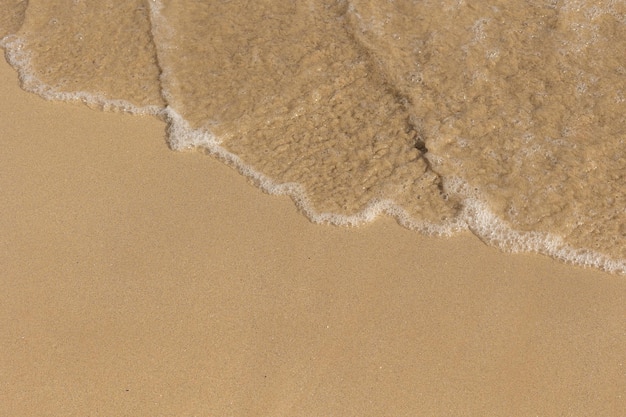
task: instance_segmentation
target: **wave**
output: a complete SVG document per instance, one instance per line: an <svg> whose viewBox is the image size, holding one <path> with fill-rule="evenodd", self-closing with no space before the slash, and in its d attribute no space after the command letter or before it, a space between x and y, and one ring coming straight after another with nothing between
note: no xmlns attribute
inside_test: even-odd
<svg viewBox="0 0 626 417"><path fill-rule="evenodd" d="M96 109L157 116L167 122L168 145L175 150L199 149L233 167L266 193L290 196L303 214L313 221L351 227L370 222L382 215L391 216L406 228L430 235L449 236L467 229L488 244L510 252L537 252L566 262L626 275L626 263L623 171L625 165L623 119L614 113L623 107L626 71L615 60L614 45L626 42L625 24L609 2L603 10L584 3L577 9L530 2L530 7L501 4L467 10L457 3L415 5L402 1L383 5L373 1L258 2L242 15L239 3L200 4L159 0L123 2L111 0L97 4L95 12L79 1L67 12L53 2L29 2L22 24L0 26L6 59L19 72L22 88L49 100L82 102ZM68 42L71 56L64 56L48 44ZM502 16L516 35L492 37L502 31ZM106 25L107 40L98 39L100 25ZM613 31L613 39L603 32L598 19ZM117 26L108 23L121 15ZM580 47L593 43L595 50Z"/></svg>

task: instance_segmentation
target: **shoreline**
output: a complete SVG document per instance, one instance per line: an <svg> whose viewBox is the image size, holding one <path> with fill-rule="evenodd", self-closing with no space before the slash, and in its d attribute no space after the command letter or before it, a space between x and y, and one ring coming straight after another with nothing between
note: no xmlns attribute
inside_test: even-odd
<svg viewBox="0 0 626 417"><path fill-rule="evenodd" d="M505 254L485 245L469 233L449 238L426 237L402 228L387 217L356 229L311 224L287 197L263 194L234 170L199 152L172 152L165 143L164 123L152 117L97 112L80 105L49 102L19 89L15 72L4 62L0 65L0 89L3 97L0 128L6 146L0 158L2 199L0 270L0 307L5 325L0 370L2 380L0 414L16 416L43 415L340 415L619 415L626 406L626 330L626 283L620 275L564 264L539 254Z"/></svg>

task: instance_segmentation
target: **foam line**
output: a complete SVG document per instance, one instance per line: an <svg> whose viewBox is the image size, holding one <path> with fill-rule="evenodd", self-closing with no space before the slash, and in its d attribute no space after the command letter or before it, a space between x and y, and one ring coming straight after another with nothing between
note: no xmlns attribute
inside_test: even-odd
<svg viewBox="0 0 626 417"><path fill-rule="evenodd" d="M427 222L421 222L411 218L399 205L389 199L372 200L364 210L352 215L340 215L335 213L319 212L314 209L302 185L295 183L278 183L248 165L236 155L223 148L219 138L205 130L192 128L175 107L175 100L167 86L175 86L177 82L176 78L168 69L166 56L168 52L175 53L175 49L170 45L174 31L160 12L163 6L160 0L151 0L150 5L150 17L152 25L152 35L157 47L157 61L161 69L160 79L162 88L162 97L168 104L163 113L168 123L168 143L173 150L194 149L202 149L218 158L248 178L258 187L268 194L290 196L300 211L315 223L330 224L341 226L356 226L371 222L383 214L389 215L407 228L431 235L449 236L464 229L453 221L442 225Z"/></svg>
<svg viewBox="0 0 626 417"><path fill-rule="evenodd" d="M613 273L626 274L626 261L612 258L599 252L582 248L575 248L564 243L561 237L553 234L535 231L528 232L515 230L491 211L487 205L467 182L459 178L444 178L444 187L447 192L462 198L462 208L460 216L470 231L486 243L507 252L517 253L522 252L536 253L549 256L567 263L596 268Z"/></svg>
<svg viewBox="0 0 626 417"><path fill-rule="evenodd" d="M401 207L391 200L372 200L364 210L350 216L315 211L302 186L296 183L278 183L244 163L239 157L220 146L220 140L209 132L191 128L186 120L174 109L168 106L164 112L169 125L168 139L171 148L176 150L201 149L223 161L251 180L254 184L268 194L289 196L300 210L304 214L313 222L341 226L357 226L371 222L382 215L387 215L397 220L403 227L429 235L449 236L468 229L485 243L510 253L528 252L546 255L567 263L598 268L608 272L626 274L626 261L613 259L599 252L587 249L580 249L564 244L561 238L552 234L534 231L528 232L515 230L503 220L495 215L469 184L460 178L444 179L445 191L461 200L461 208L458 217L439 224L417 221L409 216Z"/></svg>
<svg viewBox="0 0 626 417"><path fill-rule="evenodd" d="M193 129L183 117L169 105L163 112L168 123L168 142L170 147L175 150L201 149L216 157L248 178L259 188L268 194L289 196L303 214L316 223L343 226L356 226L371 222L383 214L389 215L406 228L430 235L450 236L464 229L463 225L453 221L442 225L425 222L420 222L412 218L399 206L391 200L372 200L365 209L353 215L348 216L314 210L303 187L297 183L278 183L249 166L236 155L223 148L219 139L209 132L201 129Z"/></svg>
<svg viewBox="0 0 626 417"><path fill-rule="evenodd" d="M137 106L128 101L121 99L110 99L98 94L83 91L69 92L61 91L43 82L36 76L31 64L31 55L27 48L25 40L15 35L9 35L0 40L0 47L5 49L5 56L8 63L15 68L18 73L21 85L24 90L38 95L46 100L68 102L81 102L89 106L95 106L106 111L116 111L133 114L142 115L160 115L163 109L161 106Z"/></svg>

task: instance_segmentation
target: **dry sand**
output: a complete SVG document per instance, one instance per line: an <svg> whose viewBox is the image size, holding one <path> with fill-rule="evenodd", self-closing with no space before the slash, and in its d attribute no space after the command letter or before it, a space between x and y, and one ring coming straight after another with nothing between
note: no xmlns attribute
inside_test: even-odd
<svg viewBox="0 0 626 417"><path fill-rule="evenodd" d="M164 125L157 119L96 112L79 105L51 103L19 90L14 72L3 62L0 66L0 136L4 145L0 157L0 320L0 416L616 416L626 411L626 281L624 277L561 264L543 256L503 254L468 235L449 239L428 238L403 229L387 218L357 229L313 225L296 210L288 198L263 195L232 169L205 155L169 151L164 141Z"/></svg>

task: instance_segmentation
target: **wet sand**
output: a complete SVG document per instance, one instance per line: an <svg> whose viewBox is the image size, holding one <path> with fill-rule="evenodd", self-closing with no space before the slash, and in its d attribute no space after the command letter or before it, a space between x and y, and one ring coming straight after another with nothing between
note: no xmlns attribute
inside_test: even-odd
<svg viewBox="0 0 626 417"><path fill-rule="evenodd" d="M543 256L504 254L469 235L446 239L424 237L384 218L358 229L314 225L299 213L288 198L264 195L232 169L200 153L172 152L165 144L164 124L153 118L96 112L82 106L48 102L19 90L15 73L2 61L0 68L0 132L4 145L0 157L0 317L3 323L0 341L0 416L208 416L556 416L621 416L626 406L626 284L625 277L567 265Z"/></svg>

